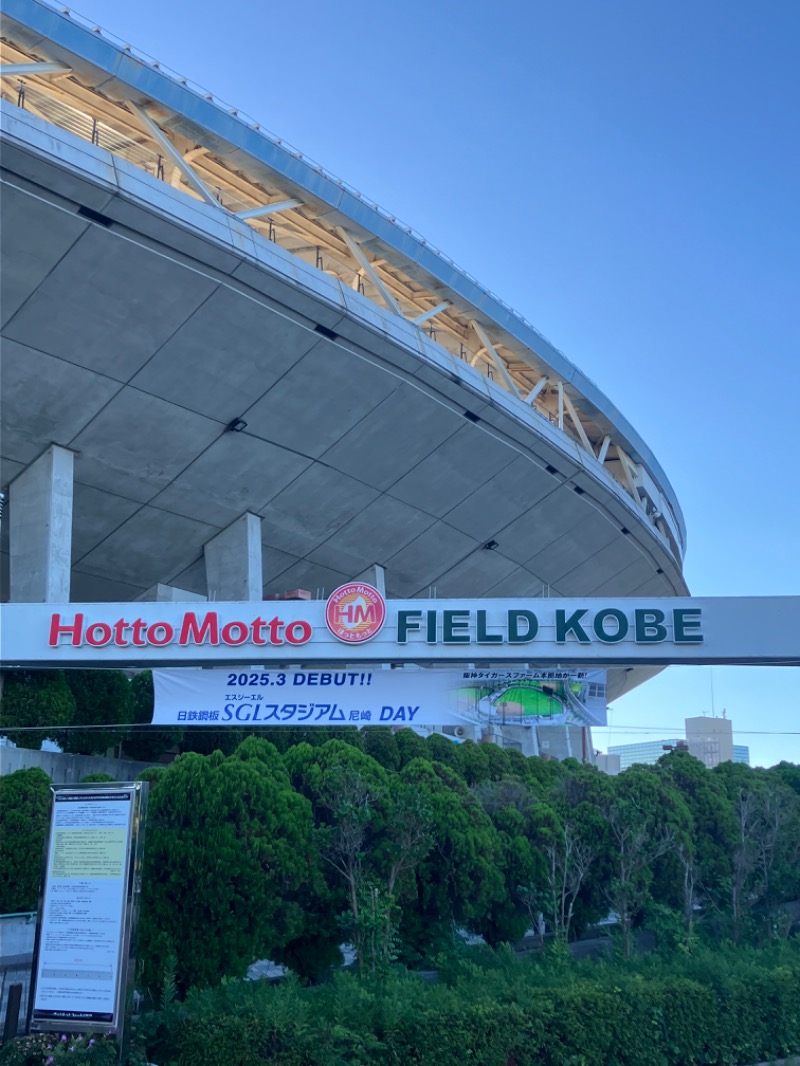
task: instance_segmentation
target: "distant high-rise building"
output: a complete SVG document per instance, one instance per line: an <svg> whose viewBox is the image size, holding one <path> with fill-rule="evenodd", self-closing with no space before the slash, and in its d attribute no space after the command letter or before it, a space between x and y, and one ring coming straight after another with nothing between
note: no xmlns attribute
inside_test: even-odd
<svg viewBox="0 0 800 1066"><path fill-rule="evenodd" d="M734 756L731 720L724 718L701 717L686 718L686 740L689 752L701 760L709 768L713 768L723 762L732 761Z"/></svg>
<svg viewBox="0 0 800 1066"><path fill-rule="evenodd" d="M669 739L644 741L630 744L612 745L608 746L608 756L619 756L619 766L620 772L633 764L655 764L661 756L665 755L668 751L684 744L682 740L674 738Z"/></svg>
<svg viewBox="0 0 800 1066"><path fill-rule="evenodd" d="M620 756L615 754L610 753L606 754L599 752L596 755L596 765L599 770L612 776L615 776L621 772L621 763Z"/></svg>
<svg viewBox="0 0 800 1066"><path fill-rule="evenodd" d="M728 719L699 716L685 720L686 739L675 739L651 740L628 744L608 746L608 757L615 756L620 759L620 772L635 764L653 764L670 750L677 748L687 750L710 768L726 761L734 761L749 764L749 747L742 745L732 745L732 722ZM603 767L598 758L598 766Z"/></svg>

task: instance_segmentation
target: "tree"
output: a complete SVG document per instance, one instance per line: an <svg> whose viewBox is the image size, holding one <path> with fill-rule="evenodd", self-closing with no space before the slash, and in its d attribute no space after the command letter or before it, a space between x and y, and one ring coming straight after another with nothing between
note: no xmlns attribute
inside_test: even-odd
<svg viewBox="0 0 800 1066"><path fill-rule="evenodd" d="M800 885L797 868L800 863L800 805L795 792L771 771L754 770L741 764L728 763L716 767L713 772L721 779L732 802L736 829L730 885L733 938L737 944L758 907L765 910L791 896Z"/></svg>
<svg viewBox="0 0 800 1066"><path fill-rule="evenodd" d="M44 740L56 738L60 727L70 722L75 714L75 700L67 684L63 670L11 670L4 673L2 695L0 726L3 733L9 735L19 747L38 750ZM34 731L16 732L15 727L29 730L33 727L42 727Z"/></svg>
<svg viewBox="0 0 800 1066"><path fill-rule="evenodd" d="M428 759L429 757L425 740L411 729L405 728L398 731L395 735L395 740L399 756L401 769L416 758Z"/></svg>
<svg viewBox="0 0 800 1066"><path fill-rule="evenodd" d="M214 983L224 976L243 976L251 962L266 955L273 957L304 928L299 894L315 865L310 804L293 790L277 750L265 740L249 737L230 758L218 752L206 757L191 752L178 757L163 773L150 798L143 881L139 947L146 987L159 987L163 960L172 955L177 959L176 983L181 991L194 984Z"/></svg>
<svg viewBox="0 0 800 1066"><path fill-rule="evenodd" d="M389 775L372 757L337 739L315 749L302 744L286 752L285 759L295 785L310 799L314 810L319 853L333 879L329 881L333 900L342 887L349 916L347 927L355 945L360 967L375 971L389 960L394 948L398 911L396 894L402 882L430 847L427 812L423 800L396 775Z"/></svg>
<svg viewBox="0 0 800 1066"><path fill-rule="evenodd" d="M598 845L586 837L586 822L582 823L581 814L589 813L579 807L572 811L559 811L552 805L542 801L533 808L530 819L543 867L536 880L523 883L521 891L530 916L533 920L539 912L543 913L556 938L565 942L569 940L575 915L576 904L598 854Z"/></svg>
<svg viewBox="0 0 800 1066"><path fill-rule="evenodd" d="M662 857L674 852L677 844L689 842L691 830L691 816L678 791L650 768L634 766L617 778L611 779L615 784L615 793L606 806L604 813L607 826L613 873L605 886L605 894L610 907L618 914L622 936L622 948L626 958L632 953L631 932L635 921L650 898L656 863Z"/></svg>
<svg viewBox="0 0 800 1066"><path fill-rule="evenodd" d="M154 703L154 693L152 671L146 670L135 675L130 682L132 705L132 723L139 725L145 725L150 727L131 730L123 741L124 755L138 761L158 761L164 753L179 746L184 736L184 729L166 729L152 726Z"/></svg>
<svg viewBox="0 0 800 1066"><path fill-rule="evenodd" d="M515 943L524 935L531 923L531 916L523 886L531 886L541 880L543 863L541 856L531 845L526 834L526 819L518 809L509 805L496 810L491 818L498 837L500 862L499 868L503 878L503 891L490 900L486 912L470 923L470 928L481 934L491 947L496 947L503 943Z"/></svg>
<svg viewBox="0 0 800 1066"><path fill-rule="evenodd" d="M57 736L58 743L65 752L88 755L103 754L120 743L125 735L124 726L130 723L133 711L131 687L126 675L120 670L81 669L66 671L66 679L75 701L75 711L70 723L72 728L62 730ZM89 725L91 729L75 728ZM98 726L108 726L103 729L93 728Z"/></svg>
<svg viewBox="0 0 800 1066"><path fill-rule="evenodd" d="M475 928L488 919L493 905L502 899L505 889L502 871L501 842L491 820L463 781L447 766L424 759L414 759L401 772L401 780L416 791L430 814L431 849L417 864L410 893L404 900L401 928L406 953L419 956L450 940L454 924Z"/></svg>
<svg viewBox="0 0 800 1066"><path fill-rule="evenodd" d="M487 748L495 746L491 745L477 744L471 740L466 740L455 747L456 757L453 768L470 787L491 779L491 773L490 760L487 754Z"/></svg>
<svg viewBox="0 0 800 1066"><path fill-rule="evenodd" d="M400 755L394 735L389 727L373 727L363 730L362 747L364 752L376 760L385 770L396 771L400 766Z"/></svg>
<svg viewBox="0 0 800 1066"><path fill-rule="evenodd" d="M719 777L709 771L701 761L685 751L674 751L658 760L657 772L667 777L679 791L691 815L692 825L691 840L678 843L675 852L681 871L684 924L688 938L692 936L698 907L707 917L727 905L732 873L731 859L735 849L736 831L733 806Z"/></svg>
<svg viewBox="0 0 800 1066"><path fill-rule="evenodd" d="M43 849L51 808L51 784L49 776L37 768L30 768L0 777L0 914L35 910L38 902Z"/></svg>

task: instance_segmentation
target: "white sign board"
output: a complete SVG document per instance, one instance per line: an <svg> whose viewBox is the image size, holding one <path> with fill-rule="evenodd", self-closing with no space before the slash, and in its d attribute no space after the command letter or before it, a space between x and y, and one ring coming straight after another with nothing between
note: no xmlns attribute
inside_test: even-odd
<svg viewBox="0 0 800 1066"><path fill-rule="evenodd" d="M323 670L154 670L153 675L155 695L153 724L220 727L235 726L351 726L400 725L431 726L502 723L523 725L576 723L601 726L606 722L605 671L452 669L394 670L368 669L360 670L337 669Z"/></svg>
<svg viewBox="0 0 800 1066"><path fill-rule="evenodd" d="M338 590L326 601L284 601L189 604L174 603L6 604L0 606L0 666L147 666L323 664L501 662L591 666L739 663L797 664L800 660L800 597L596 599L383 600L373 588L352 583L348 599Z"/></svg>
<svg viewBox="0 0 800 1066"><path fill-rule="evenodd" d="M33 1030L62 1029L70 1031L115 1032L121 1028L124 1009L133 856L132 849L140 783L129 785L55 787L35 957L32 1022Z"/></svg>

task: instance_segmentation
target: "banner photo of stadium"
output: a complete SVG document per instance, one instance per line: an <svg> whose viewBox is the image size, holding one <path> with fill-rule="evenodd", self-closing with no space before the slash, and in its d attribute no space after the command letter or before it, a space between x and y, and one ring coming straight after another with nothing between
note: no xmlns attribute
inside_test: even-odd
<svg viewBox="0 0 800 1066"><path fill-rule="evenodd" d="M494 724L529 726L548 724L606 725L606 679L604 670L494 670L490 669L432 670L383 669L275 670L168 669L153 671L155 698L152 725L223 727L248 725L275 726L438 726L470 724L488 726Z"/></svg>

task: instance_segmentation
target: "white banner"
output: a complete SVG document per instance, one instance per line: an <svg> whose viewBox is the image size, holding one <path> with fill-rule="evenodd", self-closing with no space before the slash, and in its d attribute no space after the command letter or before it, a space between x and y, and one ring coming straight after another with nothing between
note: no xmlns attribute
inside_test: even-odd
<svg viewBox="0 0 800 1066"><path fill-rule="evenodd" d="M318 670L198 670L186 669L153 671L155 698L153 725L240 726L354 726L395 725L432 726L499 723L521 725L573 723L587 725L606 724L605 671L554 670L446 670L330 669Z"/></svg>

